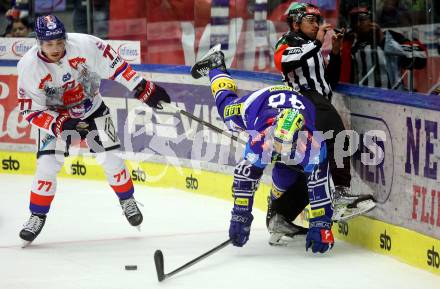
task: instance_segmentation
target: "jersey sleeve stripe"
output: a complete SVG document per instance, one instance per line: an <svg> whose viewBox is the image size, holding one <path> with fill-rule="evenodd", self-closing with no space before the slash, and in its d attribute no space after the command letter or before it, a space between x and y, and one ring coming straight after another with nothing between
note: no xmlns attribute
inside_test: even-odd
<svg viewBox="0 0 440 289"><path fill-rule="evenodd" d="M31 122L33 118L37 116L42 113L42 111L38 111L33 113L32 113L27 116L26 117L25 119L29 122Z"/></svg>
<svg viewBox="0 0 440 289"><path fill-rule="evenodd" d="M31 203L32 203L39 206L50 206L51 203L54 197L54 195L42 195L32 192L31 193Z"/></svg>
<svg viewBox="0 0 440 289"><path fill-rule="evenodd" d="M124 61L116 70L114 74L110 79L113 80L115 79L129 67L128 63Z"/></svg>
<svg viewBox="0 0 440 289"><path fill-rule="evenodd" d="M131 178L124 184L120 185L111 185L111 186L116 193L124 193L128 192L132 189L133 185Z"/></svg>

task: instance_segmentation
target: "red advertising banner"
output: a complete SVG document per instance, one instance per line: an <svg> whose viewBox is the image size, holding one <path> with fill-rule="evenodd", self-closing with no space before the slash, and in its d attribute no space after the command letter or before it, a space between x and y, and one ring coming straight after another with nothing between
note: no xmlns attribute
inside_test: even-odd
<svg viewBox="0 0 440 289"><path fill-rule="evenodd" d="M23 118L19 112L19 109L17 101L17 75L0 75L0 143L32 144L35 142L31 138L31 129L27 121Z"/></svg>

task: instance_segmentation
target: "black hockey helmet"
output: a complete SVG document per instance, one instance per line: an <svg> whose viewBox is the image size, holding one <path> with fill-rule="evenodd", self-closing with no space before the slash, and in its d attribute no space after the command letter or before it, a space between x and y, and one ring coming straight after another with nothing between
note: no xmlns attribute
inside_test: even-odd
<svg viewBox="0 0 440 289"><path fill-rule="evenodd" d="M322 23L323 19L319 9L318 7L312 4L307 3L303 3L293 2L289 7L286 12L287 12L287 19L286 19L289 26L290 28L293 23L301 23L304 17L311 16L317 17L318 23Z"/></svg>

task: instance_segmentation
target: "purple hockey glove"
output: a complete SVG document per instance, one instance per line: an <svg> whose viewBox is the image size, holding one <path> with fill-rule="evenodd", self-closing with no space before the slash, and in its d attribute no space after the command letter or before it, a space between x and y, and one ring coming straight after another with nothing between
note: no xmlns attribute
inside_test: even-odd
<svg viewBox="0 0 440 289"><path fill-rule="evenodd" d="M306 251L311 247L313 253L324 253L333 247L334 243L333 235L331 230L332 222L330 218L326 216L322 216L314 218L309 220L309 228L306 239Z"/></svg>
<svg viewBox="0 0 440 289"><path fill-rule="evenodd" d="M234 246L242 247L249 239L251 224L253 220L252 214L248 212L236 212L235 213L233 209L229 230L229 236Z"/></svg>

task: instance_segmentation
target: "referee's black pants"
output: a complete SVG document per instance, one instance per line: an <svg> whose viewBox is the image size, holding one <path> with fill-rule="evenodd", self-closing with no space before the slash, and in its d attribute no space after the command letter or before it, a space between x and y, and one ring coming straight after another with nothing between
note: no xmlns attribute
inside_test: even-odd
<svg viewBox="0 0 440 289"><path fill-rule="evenodd" d="M312 101L316 109L316 119L315 128L320 131L326 132L330 130L334 131L332 139L327 139L326 141L328 158L330 169L335 186L344 186L349 187L351 179L350 166L350 157L343 158L343 167L339 169L336 165L334 148L336 135L346 129L338 112L328 99L314 90L299 91L311 101ZM344 150L348 150L348 139L346 139L344 146Z"/></svg>

